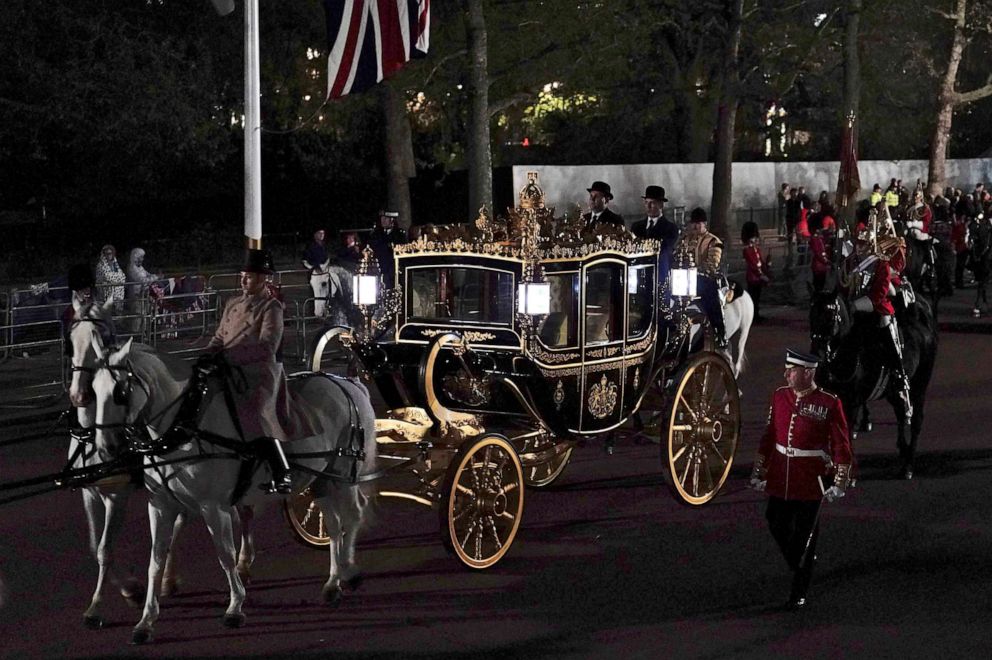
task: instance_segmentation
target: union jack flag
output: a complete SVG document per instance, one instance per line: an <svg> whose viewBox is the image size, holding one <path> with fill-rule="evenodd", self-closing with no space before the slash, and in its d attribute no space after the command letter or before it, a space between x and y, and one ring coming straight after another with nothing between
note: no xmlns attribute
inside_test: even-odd
<svg viewBox="0 0 992 660"><path fill-rule="evenodd" d="M430 0L324 0L324 6L326 15L329 52L328 59L328 99L362 91L376 84L399 69L413 57L425 57L429 48Z"/></svg>

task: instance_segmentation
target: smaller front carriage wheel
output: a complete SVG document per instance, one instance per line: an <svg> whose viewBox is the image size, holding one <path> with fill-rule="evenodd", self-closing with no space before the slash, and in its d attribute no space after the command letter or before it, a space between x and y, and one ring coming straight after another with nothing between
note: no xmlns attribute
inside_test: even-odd
<svg viewBox="0 0 992 660"><path fill-rule="evenodd" d="M286 516L298 540L305 545L313 547L326 547L331 542L324 523L323 514L314 497L310 487L301 492L290 495L284 501Z"/></svg>
<svg viewBox="0 0 992 660"><path fill-rule="evenodd" d="M667 442L663 444L663 459L669 471L673 488L678 496L688 504L699 505L707 502L717 494L730 472L738 443L740 424L740 404L739 393L731 366L722 356L714 353L703 353L691 359L680 380L669 408Z"/></svg>
<svg viewBox="0 0 992 660"><path fill-rule="evenodd" d="M466 439L460 447L446 473L443 492L445 496L440 512L442 538L447 550L453 553L468 567L478 569L488 568L498 562L510 548L519 528L524 504L524 484L522 468L516 453L508 440L503 436L496 434L485 434L475 438Z"/></svg>

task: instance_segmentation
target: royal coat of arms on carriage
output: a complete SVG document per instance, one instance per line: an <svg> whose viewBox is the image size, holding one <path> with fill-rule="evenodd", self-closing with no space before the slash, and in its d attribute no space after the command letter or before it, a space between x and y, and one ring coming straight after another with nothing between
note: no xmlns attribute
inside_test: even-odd
<svg viewBox="0 0 992 660"><path fill-rule="evenodd" d="M602 419L610 415L614 409L618 399L616 383L608 381L606 374L603 374L599 383L592 386L587 402L589 410L595 418Z"/></svg>

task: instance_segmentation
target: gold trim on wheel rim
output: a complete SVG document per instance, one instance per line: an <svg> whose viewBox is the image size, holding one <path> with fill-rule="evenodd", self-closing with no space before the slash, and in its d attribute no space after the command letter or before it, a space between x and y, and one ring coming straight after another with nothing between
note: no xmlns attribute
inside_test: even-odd
<svg viewBox="0 0 992 660"><path fill-rule="evenodd" d="M293 494L287 497L284 502L286 516L298 538L304 544L315 547L326 547L330 542L330 538L326 531L323 514L314 497L311 489L307 488L303 492Z"/></svg>
<svg viewBox="0 0 992 660"><path fill-rule="evenodd" d="M667 461L673 487L681 499L689 504L699 505L709 501L718 493L730 472L737 447L740 425L740 404L737 386L731 367L722 356L710 353L698 356L692 360L681 379L670 408L667 448Z"/></svg>
<svg viewBox="0 0 992 660"><path fill-rule="evenodd" d="M510 442L504 436L489 434L467 442L459 449L456 459L448 469L445 492L446 500L441 509L442 534L446 548L453 553L468 567L478 569L490 567L499 561L512 545L521 521L524 502L524 484L521 464Z"/></svg>

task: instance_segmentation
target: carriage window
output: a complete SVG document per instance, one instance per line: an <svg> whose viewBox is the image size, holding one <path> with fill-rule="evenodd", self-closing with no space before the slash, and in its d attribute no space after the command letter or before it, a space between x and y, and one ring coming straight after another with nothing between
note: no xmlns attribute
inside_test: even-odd
<svg viewBox="0 0 992 660"><path fill-rule="evenodd" d="M619 264L605 264L586 269L585 312L585 343L590 344L617 341L621 339L623 330L621 321L623 300L622 292L624 268Z"/></svg>
<svg viewBox="0 0 992 660"><path fill-rule="evenodd" d="M539 329L539 336L542 343L551 348L577 346L578 322L578 275L573 273L548 274L547 279L550 285L550 312L543 321Z"/></svg>
<svg viewBox="0 0 992 660"><path fill-rule="evenodd" d="M513 304L513 275L508 272L483 269L455 267L409 269L408 276L407 316L412 320L464 321L486 323L510 324L512 320Z"/></svg>
<svg viewBox="0 0 992 660"><path fill-rule="evenodd" d="M628 301L627 338L634 338L645 334L650 326L653 315L654 266L639 266L628 269L627 291Z"/></svg>

